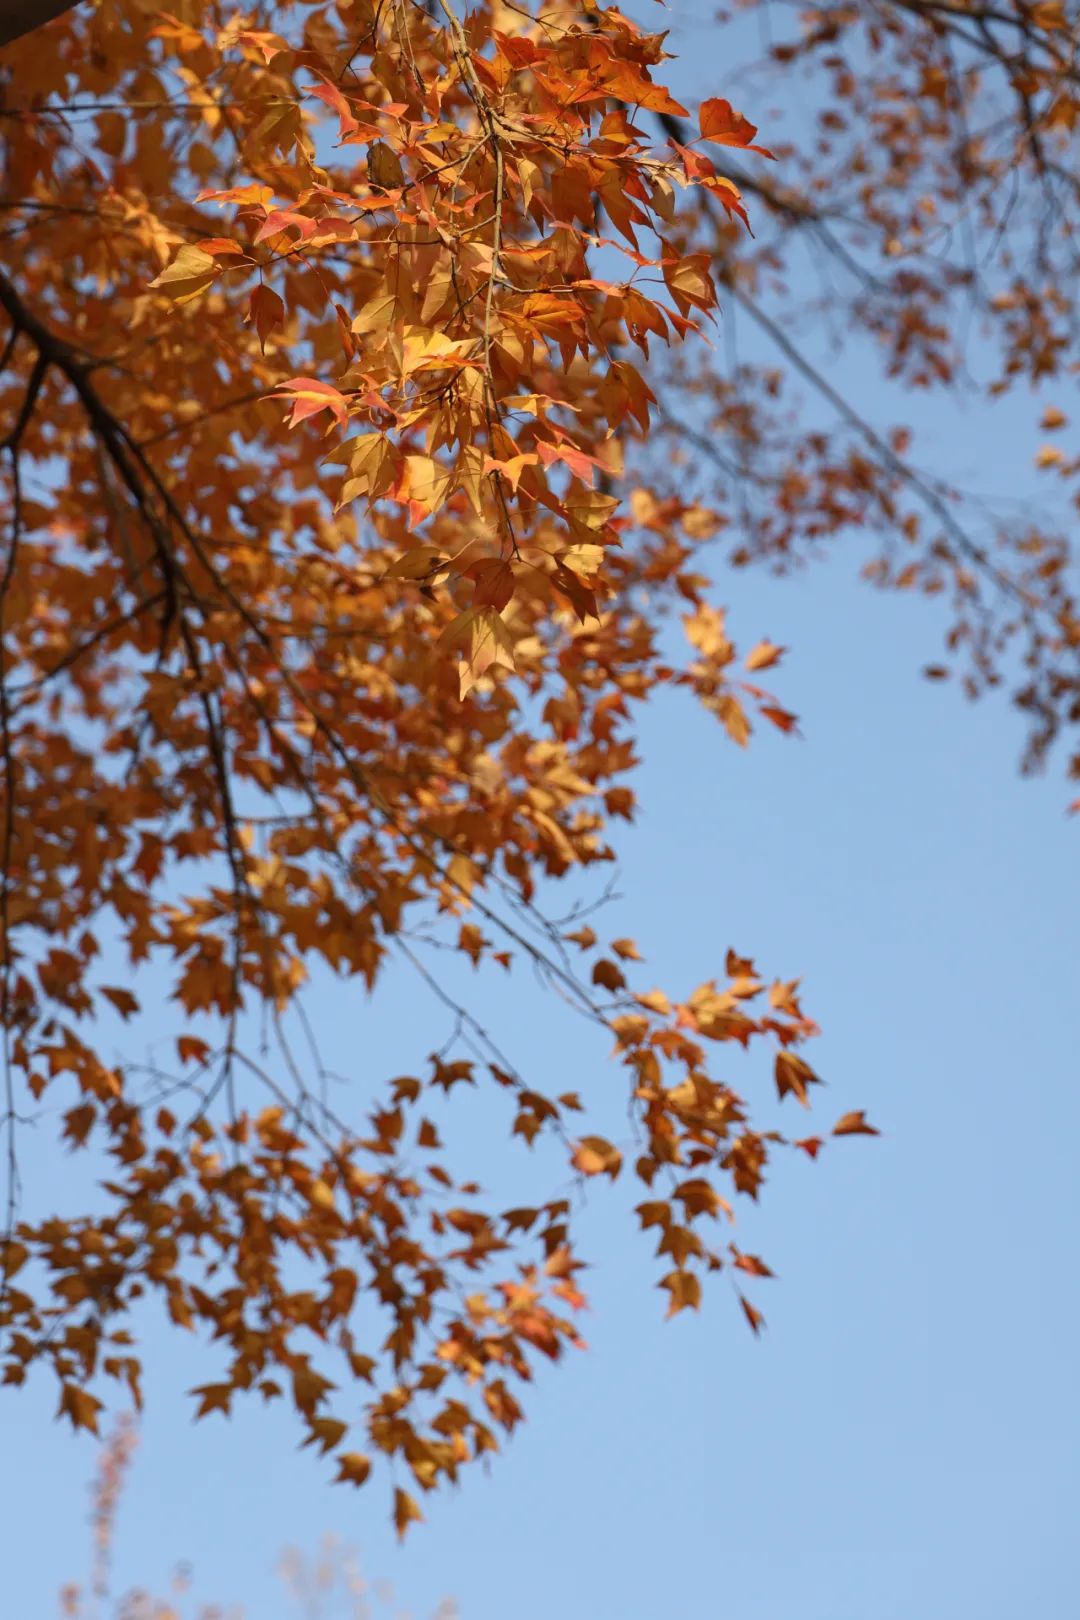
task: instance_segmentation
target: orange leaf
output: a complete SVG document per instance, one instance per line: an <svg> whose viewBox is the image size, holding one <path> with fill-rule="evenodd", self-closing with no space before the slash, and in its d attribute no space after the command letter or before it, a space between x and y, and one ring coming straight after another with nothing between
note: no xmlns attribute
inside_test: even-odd
<svg viewBox="0 0 1080 1620"><path fill-rule="evenodd" d="M205 1064L211 1056L211 1048L207 1042L197 1037L185 1035L177 1038L176 1042L179 1059L181 1063L195 1062L201 1064Z"/></svg>
<svg viewBox="0 0 1080 1620"><path fill-rule="evenodd" d="M759 1335L764 1323L763 1314L744 1297L740 1293L739 1301L745 1315L755 1335Z"/></svg>
<svg viewBox="0 0 1080 1620"><path fill-rule="evenodd" d="M815 1159L824 1144L822 1139L818 1137L811 1137L794 1141L793 1146L805 1152L811 1159Z"/></svg>
<svg viewBox="0 0 1080 1620"><path fill-rule="evenodd" d="M771 1270L759 1257L734 1250L734 1266L748 1274L764 1278L771 1278L775 1275Z"/></svg>
<svg viewBox="0 0 1080 1620"><path fill-rule="evenodd" d="M847 1113L834 1125L832 1135L841 1136L856 1134L879 1136L880 1132L866 1121L864 1111L860 1110Z"/></svg>
<svg viewBox="0 0 1080 1620"><path fill-rule="evenodd" d="M283 397L292 401L292 412L288 425L294 427L303 421L325 410L330 412L340 425L344 426L347 420L347 409L345 399L338 390L331 385L316 378L298 377L279 384L272 397Z"/></svg>
<svg viewBox="0 0 1080 1620"><path fill-rule="evenodd" d="M572 1164L585 1175L593 1175L607 1173L613 1181L620 1171L622 1163L622 1153L606 1139L596 1136L582 1138L572 1158Z"/></svg>
<svg viewBox="0 0 1080 1620"><path fill-rule="evenodd" d="M125 1021L139 1011L139 1003L133 994L126 989L102 986L100 993L108 999L120 1014Z"/></svg>
<svg viewBox="0 0 1080 1620"><path fill-rule="evenodd" d="M757 127L751 123L740 113L734 110L730 102L720 98L713 98L702 103L699 115L699 125L702 137L717 144L742 148L753 151L772 159L775 155L763 147L751 144L757 132Z"/></svg>
<svg viewBox="0 0 1080 1620"><path fill-rule="evenodd" d="M201 1418L215 1410L221 1411L225 1416L229 1416L233 1390L231 1385L221 1383L199 1386L191 1392L202 1397L196 1413L196 1419Z"/></svg>
<svg viewBox="0 0 1080 1620"><path fill-rule="evenodd" d="M371 1462L369 1457L361 1453L340 1453L337 1459L340 1469L335 1479L358 1486L362 1485L370 1475Z"/></svg>
<svg viewBox="0 0 1080 1620"><path fill-rule="evenodd" d="M698 1309L701 1301L701 1282L697 1275L686 1270L678 1269L668 1274L659 1285L669 1291L669 1306L667 1314L669 1318L686 1308Z"/></svg>
<svg viewBox="0 0 1080 1620"><path fill-rule="evenodd" d="M759 712L779 729L786 733L797 731L798 717L777 707L769 705L762 705Z"/></svg>
<svg viewBox="0 0 1080 1620"><path fill-rule="evenodd" d="M399 1486L394 1493L394 1506L393 1519L399 1538L403 1538L410 1523L416 1521L422 1521L423 1516L415 1500Z"/></svg>
<svg viewBox="0 0 1080 1620"><path fill-rule="evenodd" d="M771 666L777 663L786 650L765 640L755 646L747 656L745 660L745 668L749 671L757 671Z"/></svg>
<svg viewBox="0 0 1080 1620"><path fill-rule="evenodd" d="M803 1106L809 1106L808 1087L812 1084L821 1084L819 1078L805 1061L795 1053L788 1051L781 1051L775 1058L775 1078L779 1096L782 1100L787 1094L792 1093Z"/></svg>
<svg viewBox="0 0 1080 1620"><path fill-rule="evenodd" d="M613 993L625 987L626 980L622 972L615 963L607 959L600 959L594 965L591 976L592 982Z"/></svg>
<svg viewBox="0 0 1080 1620"><path fill-rule="evenodd" d="M508 605L513 593L514 581L513 572L509 561L499 558L489 558L475 565L470 571L474 580L474 602L476 606L489 606L499 612Z"/></svg>
<svg viewBox="0 0 1080 1620"><path fill-rule="evenodd" d="M57 1416L68 1416L74 1429L85 1428L95 1435L99 1433L98 1418L103 1402L71 1382L63 1384Z"/></svg>

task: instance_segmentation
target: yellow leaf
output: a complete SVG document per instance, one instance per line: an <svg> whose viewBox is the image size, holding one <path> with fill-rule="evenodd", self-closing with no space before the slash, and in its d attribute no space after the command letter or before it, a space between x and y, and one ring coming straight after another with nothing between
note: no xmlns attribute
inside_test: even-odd
<svg viewBox="0 0 1080 1620"><path fill-rule="evenodd" d="M593 579L601 567L604 559L604 547L592 544L581 544L567 548L559 554L559 560L567 567L587 579Z"/></svg>
<svg viewBox="0 0 1080 1620"><path fill-rule="evenodd" d="M408 476L408 499L420 504L430 513L437 511L445 502L451 483L451 471L429 456L409 455L404 458Z"/></svg>
<svg viewBox="0 0 1080 1620"><path fill-rule="evenodd" d="M317 1178L311 1185L308 1191L309 1200L314 1207L329 1213L336 1213L336 1204L333 1192L329 1185L321 1178Z"/></svg>
<svg viewBox="0 0 1080 1620"><path fill-rule="evenodd" d="M764 640L752 649L745 659L745 668L749 671L757 671L771 666L777 663L783 654L785 649Z"/></svg>
<svg viewBox="0 0 1080 1620"><path fill-rule="evenodd" d="M388 568L385 577L389 579L416 580L425 579L439 571L440 565L446 562L445 555L436 547L425 546L416 548L405 553Z"/></svg>
<svg viewBox="0 0 1080 1620"><path fill-rule="evenodd" d="M351 322L351 329L354 334L362 335L373 332L391 324L396 312L398 300L395 293L381 293L367 301L359 313Z"/></svg>
<svg viewBox="0 0 1080 1620"><path fill-rule="evenodd" d="M686 316L693 307L708 311L716 303L716 296L710 272L710 257L705 253L684 255L677 254L667 246L661 267L666 285L680 311Z"/></svg>
<svg viewBox="0 0 1080 1620"><path fill-rule="evenodd" d="M730 694L723 694L716 699L716 711L732 740L740 746L745 747L751 734L750 725L742 705Z"/></svg>
<svg viewBox="0 0 1080 1620"><path fill-rule="evenodd" d="M440 645L466 644L459 664L460 696L462 700L489 668L499 665L512 671L515 667L512 640L500 614L491 606L465 609L444 631L440 639Z"/></svg>
<svg viewBox="0 0 1080 1620"><path fill-rule="evenodd" d="M185 244L179 251L173 262L148 285L155 288L160 288L177 303L183 304L198 296L209 287L217 271L216 263L212 255L193 245Z"/></svg>

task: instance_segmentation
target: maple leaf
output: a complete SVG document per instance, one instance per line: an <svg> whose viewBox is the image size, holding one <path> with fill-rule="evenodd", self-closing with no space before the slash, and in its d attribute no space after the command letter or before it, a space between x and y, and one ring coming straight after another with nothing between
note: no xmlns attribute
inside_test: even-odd
<svg viewBox="0 0 1080 1620"><path fill-rule="evenodd" d="M605 1139L597 1136L588 1136L580 1141L570 1162L585 1175L607 1174L613 1181L618 1176L622 1163L622 1155L618 1149Z"/></svg>
<svg viewBox="0 0 1080 1620"><path fill-rule="evenodd" d="M746 657L744 661L745 668L749 671L755 671L770 667L778 662L785 650L765 640L757 644Z"/></svg>
<svg viewBox="0 0 1080 1620"><path fill-rule="evenodd" d="M399 1538L403 1539L410 1523L422 1520L423 1516L414 1498L398 1486L394 1493L394 1507L393 1514L395 1527Z"/></svg>
<svg viewBox="0 0 1080 1620"><path fill-rule="evenodd" d="M70 1382L62 1385L60 1403L57 1416L68 1416L74 1429L85 1428L95 1435L99 1434L98 1419L103 1405L102 1401L87 1391Z"/></svg>
<svg viewBox="0 0 1080 1620"><path fill-rule="evenodd" d="M359 1486L367 1482L371 1469L371 1462L369 1457L361 1453L340 1453L337 1458L339 1466L338 1480L343 1481ZM399 1526L399 1534L403 1528Z"/></svg>
<svg viewBox="0 0 1080 1620"><path fill-rule="evenodd" d="M437 547L419 546L396 559L386 570L386 578L418 581L431 580L446 568L447 558Z"/></svg>
<svg viewBox="0 0 1080 1620"><path fill-rule="evenodd" d="M796 716L774 705L762 704L760 708L760 713L782 732L789 733L797 730L798 721Z"/></svg>
<svg viewBox="0 0 1080 1620"><path fill-rule="evenodd" d="M803 1058L795 1053L786 1050L778 1053L775 1060L775 1077L778 1094L782 1100L789 1093L794 1095L803 1106L809 1107L808 1087L813 1084L821 1084L820 1080Z"/></svg>
<svg viewBox="0 0 1080 1620"><path fill-rule="evenodd" d="M161 288L176 304L186 304L207 290L213 281L217 272L217 266L213 255L194 245L186 244L181 247L172 263L148 284L153 288Z"/></svg>
<svg viewBox="0 0 1080 1620"><path fill-rule="evenodd" d="M275 391L275 397L287 397L292 403L292 411L288 422L292 427L324 411L329 411L336 421L343 427L347 419L347 407L344 398L336 388L316 378L298 377L280 384Z"/></svg>
<svg viewBox="0 0 1080 1620"><path fill-rule="evenodd" d="M702 103L699 112L699 128L703 138L720 145L741 147L773 159L774 155L765 148L752 144L758 128L733 108L730 102L720 98L711 98Z"/></svg>
<svg viewBox="0 0 1080 1620"><path fill-rule="evenodd" d="M128 990L123 988L102 986L99 992L109 1000L125 1021L131 1017L139 1011L139 1003L133 994Z"/></svg>
<svg viewBox="0 0 1080 1620"><path fill-rule="evenodd" d="M201 1418L214 1411L221 1411L226 1417L230 1414L233 1391L232 1385L222 1383L199 1386L190 1392L201 1397L196 1413L196 1418Z"/></svg>
<svg viewBox="0 0 1080 1620"><path fill-rule="evenodd" d="M764 1324L764 1318L761 1312L748 1301L745 1297L740 1294L739 1301L742 1309L751 1328L755 1335L759 1335Z"/></svg>
<svg viewBox="0 0 1080 1620"><path fill-rule="evenodd" d="M465 644L459 664L460 696L462 700L491 667L500 666L509 670L514 670L514 649L508 630L498 611L489 605L466 609L444 630L440 645Z"/></svg>
<svg viewBox="0 0 1080 1620"><path fill-rule="evenodd" d="M144 1296L221 1358L195 1393L199 1415L274 1400L342 1482L360 1485L389 1465L424 1491L452 1482L520 1421L532 1367L575 1344L577 1202L557 1194L504 1211L484 1190L485 1131L448 1151L455 1109L498 1094L518 1145L558 1135L578 1177L634 1176L672 1314L698 1306L714 1272L769 1275L763 1260L703 1238L775 1179L782 1147L818 1159L828 1129L792 1143L760 1122L715 1043L774 1067L777 1092L809 1106L818 1076L794 1049L817 1033L798 988L728 951L725 984L631 989L624 966L644 953L622 932L601 956L587 910L636 810L637 712L658 693L692 693L744 748L761 720L793 734L796 715L742 675L773 667L784 649L764 640L739 659L713 589L751 565L794 571L853 536L870 579L954 604L942 663L975 691L1017 666L1035 762L1075 725L1080 624L1070 539L1036 511L1005 523L951 487L946 506L911 464L911 430L870 424L857 391L877 375L947 402L959 376L957 299L974 299L986 337L988 396L1066 372L1077 282L1069 188L1052 231L1036 229L1046 173L1080 120L1058 0L1031 9L1028 46L1041 38L1038 95L1014 93L1030 64L904 7L847 8L834 27L780 34L771 69L806 63L826 147L794 143L774 181L729 180L703 145L765 155L753 123L720 97L701 103L698 141L673 87L658 83L664 37L590 4L585 25L440 8L282 8L279 34L195 5L176 17L122 0L115 9L73 8L12 50L3 199L19 246L0 273L8 352L0 377L0 504L14 520L4 579L3 701L12 747L0 785L11 1083L42 1135L108 1160L93 1210L60 1223L29 1217L5 1235L0 1378L12 1388L48 1368L76 1428L98 1421L75 1368L139 1398L129 1311ZM305 1019L306 982L339 979L380 998L395 962L438 991L453 1028L424 1071L332 1087ZM427 966L438 947L479 975L496 963L508 1031L522 964L609 1034L617 1095L495 1052L482 1008ZM806 241L837 267L831 313L845 363L819 370L803 262ZM178 1075L123 1066L93 1021L102 997L153 1051L176 1049ZM703 339L736 311L761 337L733 369ZM333 1384L333 1357L365 1391L369 1456L344 1450L356 1405ZM1045 480L1070 493L1080 470L1064 439L1037 452ZM965 270L970 224L1002 246L974 286ZM1007 110L993 151L969 140L966 120ZM575 899L553 924L536 898L569 877ZM626 1161L607 1135L627 1110L636 1150ZM687 668L667 662L676 613L691 647ZM842 1115L834 1135L874 1134L861 1110ZM185 93L146 108L148 75ZM419 1514L402 1490L393 1511L400 1532ZM48 112L93 104L87 127ZM882 139L882 107L907 110Z"/></svg>
<svg viewBox="0 0 1080 1620"><path fill-rule="evenodd" d="M279 294L261 282L252 292L249 309L249 318L256 328L261 348L265 354L266 340L276 328L284 325L286 313L284 303Z"/></svg>
<svg viewBox="0 0 1080 1620"><path fill-rule="evenodd" d="M209 1061L211 1054L211 1048L207 1042L198 1037L187 1035L178 1037L176 1042L178 1055L181 1063L192 1062L200 1064L204 1064Z"/></svg>
<svg viewBox="0 0 1080 1620"><path fill-rule="evenodd" d="M834 1126L832 1132L833 1136L856 1135L880 1135L879 1131L868 1123L862 1110L848 1112L840 1118Z"/></svg>
<svg viewBox="0 0 1080 1620"><path fill-rule="evenodd" d="M733 1265L738 1269L750 1275L769 1279L775 1275L770 1269L759 1257L734 1250Z"/></svg>
<svg viewBox="0 0 1080 1620"><path fill-rule="evenodd" d="M317 1445L323 1454L333 1449L342 1439L347 1431L347 1426L344 1422L328 1418L312 1418L309 1425L309 1434L303 1445Z"/></svg>
<svg viewBox="0 0 1080 1620"><path fill-rule="evenodd" d="M600 959L594 965L591 976L592 982L613 993L625 987L626 979L620 968L613 962L607 959Z"/></svg>
<svg viewBox="0 0 1080 1620"><path fill-rule="evenodd" d="M29 1251L26 1246L12 1239L6 1239L0 1251L0 1274L5 1278L13 1278L29 1258Z"/></svg>
<svg viewBox="0 0 1080 1620"><path fill-rule="evenodd" d="M685 1269L677 1269L666 1276L659 1285L669 1292L669 1305L667 1314L670 1318L686 1308L699 1309L701 1301L701 1282L697 1275Z"/></svg>
<svg viewBox="0 0 1080 1620"><path fill-rule="evenodd" d="M404 184L404 171L400 158L393 148L384 142L378 141L370 146L368 152L368 173L371 184L383 191L395 190Z"/></svg>
<svg viewBox="0 0 1080 1620"><path fill-rule="evenodd" d="M508 560L500 559L486 559L474 566L470 571L475 583L474 602L476 606L490 606L498 613L508 605L513 595L514 585L513 570Z"/></svg>

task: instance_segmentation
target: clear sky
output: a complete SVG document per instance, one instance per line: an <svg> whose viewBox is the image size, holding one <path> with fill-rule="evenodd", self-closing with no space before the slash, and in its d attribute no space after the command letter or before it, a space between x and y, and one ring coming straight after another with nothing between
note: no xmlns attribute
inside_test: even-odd
<svg viewBox="0 0 1080 1620"><path fill-rule="evenodd" d="M769 1328L755 1341L722 1286L708 1292L703 1310L664 1324L649 1243L633 1238L623 1190L591 1196L581 1233L592 1258L586 1352L541 1376L524 1426L486 1477L470 1472L458 1494L424 1499L426 1523L398 1548L379 1491L333 1487L275 1408L194 1424L180 1391L200 1381L205 1363L186 1337L164 1333L149 1343L148 1414L120 1524L115 1586L160 1586L180 1558L195 1565L197 1592L265 1620L293 1615L273 1568L286 1545L312 1552L327 1531L358 1548L366 1574L393 1583L397 1606L421 1620L452 1595L466 1620L659 1620L686 1614L737 1620L1074 1620L1077 1610L1076 1518L1080 1507L1076 1151L1080 1138L1077 827L1061 779L1018 780L1022 725L1001 700L969 707L954 690L919 682L917 668L938 656L940 625L931 604L858 586L856 543L831 562L784 583L744 574L719 586L744 644L764 635L793 649L774 685L802 718L803 740L759 735L744 755L687 702L660 701L644 721L643 816L624 841L620 901L605 914L605 931L641 939L658 982L689 987L719 970L731 944L785 976L803 973L806 1005L825 1030L810 1056L830 1085L819 1106L823 1121L863 1106L884 1136L834 1144L818 1164L786 1165L739 1233L780 1275L754 1292ZM54 1392L43 1384L0 1394L0 1516L5 1620L52 1616L58 1586L86 1571L92 1444L53 1423ZM414 1071L446 1031L443 1016L402 976L372 1003L351 989L319 1002L320 1032L330 1057L365 1058L374 1074ZM481 989L484 1012L521 1061L585 1091L621 1082L590 1035L540 994ZM983 426L977 446L959 446L966 464L1022 496L1032 445ZM945 413L923 424L959 438L963 420ZM478 1120L479 1147L503 1151L496 1128Z"/></svg>

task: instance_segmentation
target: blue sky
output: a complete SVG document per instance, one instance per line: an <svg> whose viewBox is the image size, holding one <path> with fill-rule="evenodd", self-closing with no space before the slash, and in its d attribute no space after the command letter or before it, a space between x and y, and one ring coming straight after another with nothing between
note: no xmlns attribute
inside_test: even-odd
<svg viewBox="0 0 1080 1620"><path fill-rule="evenodd" d="M643 721L642 818L622 843L621 900L605 914L605 933L640 939L658 983L691 986L720 969L729 944L785 976L803 973L806 1006L824 1027L812 1058L828 1082L821 1119L863 1106L884 1135L834 1144L818 1164L785 1165L738 1235L779 1273L755 1292L769 1329L753 1340L725 1287L712 1289L702 1311L665 1324L649 1249L627 1218L628 1189L591 1197L581 1235L592 1258L586 1353L543 1375L529 1402L529 1421L488 1474L424 1503L426 1523L399 1548L380 1491L333 1488L279 1411L251 1408L195 1426L180 1391L201 1380L204 1363L188 1339L164 1332L149 1340L148 1413L117 1540L116 1587L161 1586L178 1559L195 1565L197 1592L264 1620L293 1614L273 1567L288 1544L312 1551L327 1531L356 1547L366 1574L393 1583L396 1605L420 1620L453 1595L465 1620L655 1620L688 1612L736 1620L988 1620L1071 1620L1076 1613L1075 1520L1080 1497L1075 1165L1080 1116L1075 1039L1079 836L1061 779L1018 780L1022 725L1001 699L973 707L916 674L938 656L942 621L932 603L873 592L853 579L861 558L856 543L788 582L745 573L718 585L743 645L765 635L793 650L772 684L801 717L802 740L760 734L743 755L691 704L665 697ZM56 1589L88 1566L87 1494L94 1448L53 1422L54 1394L44 1384L0 1398L5 1467L0 1473L7 1612L21 1620L54 1614ZM319 1000L317 1019L330 1062L362 1056L376 1074L413 1071L445 1033L444 1017L403 974L372 1002L350 988ZM592 1035L537 992L479 984L484 1014L522 1062L590 1093L621 1083ZM1007 411L966 433L963 414L919 407L920 425L947 464L1023 499L1035 444ZM497 1126L477 1117L477 1149L503 1151Z"/></svg>

